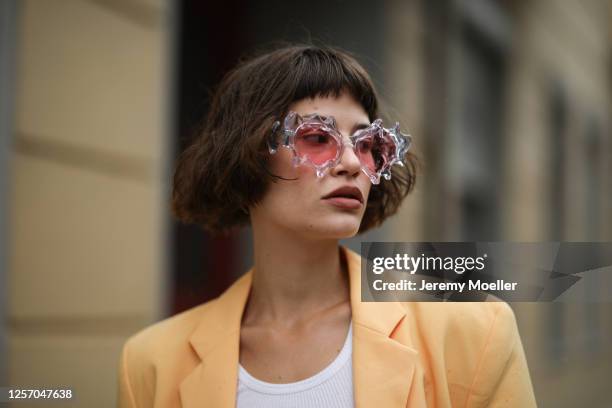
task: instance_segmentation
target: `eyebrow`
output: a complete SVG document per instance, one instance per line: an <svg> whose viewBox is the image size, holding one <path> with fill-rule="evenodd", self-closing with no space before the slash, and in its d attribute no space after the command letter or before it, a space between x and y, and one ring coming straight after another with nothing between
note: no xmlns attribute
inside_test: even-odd
<svg viewBox="0 0 612 408"><path fill-rule="evenodd" d="M361 122L363 123L356 124L351 131L351 134L354 134L356 131L367 128L371 125L369 123Z"/></svg>

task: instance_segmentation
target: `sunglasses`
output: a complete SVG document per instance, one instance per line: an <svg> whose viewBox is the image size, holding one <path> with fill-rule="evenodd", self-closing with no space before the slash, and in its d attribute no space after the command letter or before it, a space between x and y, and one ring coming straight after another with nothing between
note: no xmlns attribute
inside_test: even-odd
<svg viewBox="0 0 612 408"><path fill-rule="evenodd" d="M315 114L301 116L295 112L290 111L285 118L281 128L281 122L277 121L273 124L271 134L268 140L268 146L270 154L276 154L279 145L278 138L279 131L281 136L281 145L293 152L292 164L296 166L301 165L311 165L316 171L317 177L322 177L328 169L332 168L339 164L345 146L350 145L361 163L361 169L370 179L373 184L379 184L381 176L386 180L391 180L391 167L395 164L405 166L405 156L412 142L412 136L400 132L398 123L391 129L383 128L381 119L377 119L367 127L357 131L345 142L342 134L338 131L334 117Z"/></svg>

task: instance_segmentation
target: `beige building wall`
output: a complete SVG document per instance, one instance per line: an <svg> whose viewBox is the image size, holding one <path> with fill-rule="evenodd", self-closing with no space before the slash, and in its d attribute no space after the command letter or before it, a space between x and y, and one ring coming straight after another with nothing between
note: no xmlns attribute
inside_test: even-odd
<svg viewBox="0 0 612 408"><path fill-rule="evenodd" d="M46 388L62 386L72 388L76 398L73 405L62 406L114 407L116 395L116 374L120 347L127 336L163 315L165 302L161 290L165 282L165 260L166 170L168 112L169 10L162 0L29 0L20 2L19 18L14 148L11 161L10 224L9 239L11 243L8 283L9 380L11 385Z"/></svg>

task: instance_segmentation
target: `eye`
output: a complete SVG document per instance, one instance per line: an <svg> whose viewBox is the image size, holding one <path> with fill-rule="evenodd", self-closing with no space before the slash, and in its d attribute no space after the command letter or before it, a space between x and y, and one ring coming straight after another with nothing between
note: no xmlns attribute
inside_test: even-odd
<svg viewBox="0 0 612 408"><path fill-rule="evenodd" d="M323 133L311 133L302 136L302 140L307 143L310 144L326 144L330 143L331 139L331 136L327 134Z"/></svg>
<svg viewBox="0 0 612 408"><path fill-rule="evenodd" d="M368 139L364 140L363 140L358 143L358 148L360 152L370 152L372 149L372 141Z"/></svg>

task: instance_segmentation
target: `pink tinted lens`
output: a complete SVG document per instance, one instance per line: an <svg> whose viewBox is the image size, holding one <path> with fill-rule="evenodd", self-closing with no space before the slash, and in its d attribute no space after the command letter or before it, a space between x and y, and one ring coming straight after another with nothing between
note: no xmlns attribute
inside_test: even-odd
<svg viewBox="0 0 612 408"><path fill-rule="evenodd" d="M331 160L335 159L338 153L339 145L337 141L331 133L322 126L318 124L304 124L296 131L294 142L296 153L301 157L307 157L312 162L317 165L321 165Z"/></svg>
<svg viewBox="0 0 612 408"><path fill-rule="evenodd" d="M358 139L355 150L363 166L366 166L370 172L375 173L383 170L387 167L395 153L395 146L390 136L387 132L383 131L384 132L371 132Z"/></svg>

